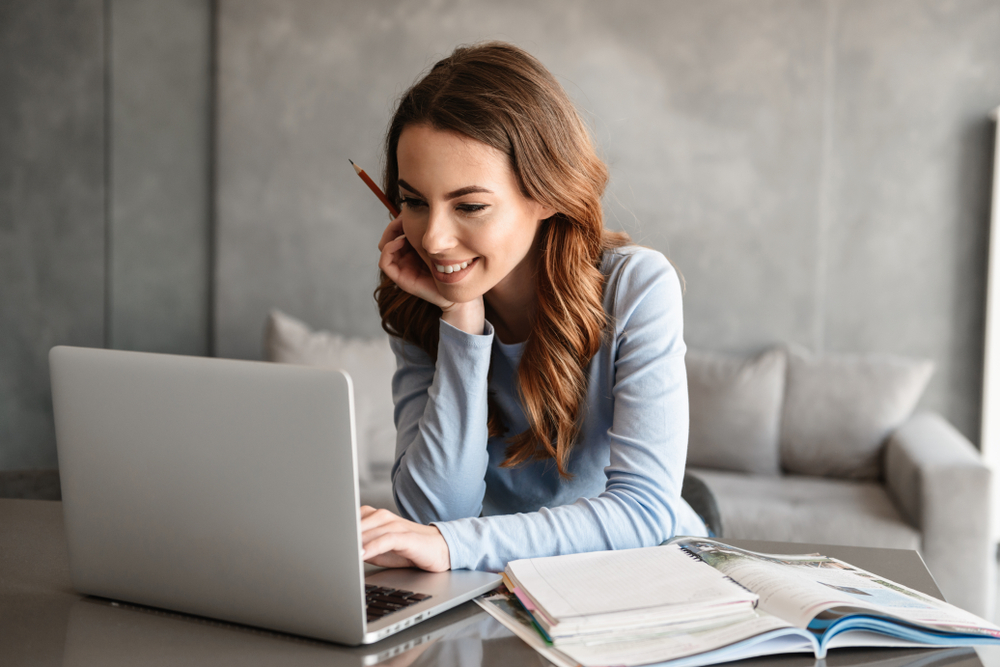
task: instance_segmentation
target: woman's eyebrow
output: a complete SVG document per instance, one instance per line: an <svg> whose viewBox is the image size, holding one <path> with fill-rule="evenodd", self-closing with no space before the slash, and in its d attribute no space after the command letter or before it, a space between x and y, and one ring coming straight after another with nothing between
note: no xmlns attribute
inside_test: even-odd
<svg viewBox="0 0 1000 667"><path fill-rule="evenodd" d="M446 200L454 199L468 194L479 193L484 193L493 194L493 191L481 186L472 185L457 189L449 193L445 197Z"/></svg>
<svg viewBox="0 0 1000 667"><path fill-rule="evenodd" d="M398 187L403 188L423 198L423 195L415 188L402 179L398 179L397 182Z"/></svg>
<svg viewBox="0 0 1000 667"><path fill-rule="evenodd" d="M493 191L482 186L474 185L459 188L445 195L445 200L451 200L468 194L481 193L493 194ZM398 178L397 183L399 187L407 190L420 197L425 197L422 193L404 180Z"/></svg>

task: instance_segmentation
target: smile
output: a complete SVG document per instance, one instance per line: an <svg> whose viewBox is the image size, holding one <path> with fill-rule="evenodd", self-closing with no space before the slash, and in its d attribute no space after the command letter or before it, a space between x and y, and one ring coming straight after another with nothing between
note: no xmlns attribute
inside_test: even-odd
<svg viewBox="0 0 1000 667"><path fill-rule="evenodd" d="M465 269L470 264L475 261L475 259L466 261L459 264L449 265L445 265L435 264L434 266L439 273L444 273L448 274Z"/></svg>
<svg viewBox="0 0 1000 667"><path fill-rule="evenodd" d="M440 281L449 283L458 281L467 274L470 269L475 265L479 257L469 260L454 264L440 264L434 263L435 273L435 278Z"/></svg>

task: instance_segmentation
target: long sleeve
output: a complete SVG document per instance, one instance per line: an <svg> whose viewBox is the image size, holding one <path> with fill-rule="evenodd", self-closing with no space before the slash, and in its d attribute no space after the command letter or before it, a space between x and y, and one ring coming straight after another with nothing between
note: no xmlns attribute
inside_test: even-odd
<svg viewBox="0 0 1000 667"><path fill-rule="evenodd" d="M473 336L441 321L437 365L419 348L394 338L391 343L397 358L397 370L393 379L394 417L397 430L396 460L392 470L393 491L397 507L404 518L423 523L480 515L486 488L484 478L488 463L487 446L487 387L493 332L488 322L484 335Z"/></svg>
<svg viewBox="0 0 1000 667"><path fill-rule="evenodd" d="M680 497L687 448L688 412L680 287L676 273L661 254L641 248L622 254L619 272L610 283L605 306L614 321L614 334L605 351L592 361L587 410L593 416L576 446L582 454L604 452L603 490L562 505L542 507L537 511L481 517L472 512L457 520L435 522L449 546L452 567L499 571L512 559L654 545L676 534L705 535L704 524Z"/></svg>

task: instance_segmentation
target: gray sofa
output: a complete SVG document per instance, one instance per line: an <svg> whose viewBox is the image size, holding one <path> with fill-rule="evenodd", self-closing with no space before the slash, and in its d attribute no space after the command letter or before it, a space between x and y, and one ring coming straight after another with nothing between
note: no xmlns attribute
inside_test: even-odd
<svg viewBox="0 0 1000 667"><path fill-rule="evenodd" d="M690 350L687 357L691 423L687 469L702 479L717 497L725 537L918 549L948 600L980 615L991 614L993 565L989 524L990 472L971 443L939 415L932 413L911 414L934 369L929 362L886 355L813 355L793 347L777 347L749 358Z"/></svg>
<svg viewBox="0 0 1000 667"><path fill-rule="evenodd" d="M906 420L886 441L884 459L884 478L872 482L787 474L775 478L702 467L688 468L708 485L717 498L725 537L914 549L919 550L948 601L988 618L992 617L993 577L993 546L988 535L990 474L972 444L936 413L920 413Z"/></svg>
<svg viewBox="0 0 1000 667"><path fill-rule="evenodd" d="M687 358L691 417L688 470L703 480L717 497L725 537L918 549L948 600L980 615L990 614L993 568L989 524L989 473L972 444L942 418L932 413L911 414L931 374L931 363L888 356L812 356L799 349L780 347L749 358L690 350ZM362 503L395 509L388 475L394 453L390 380L395 365L387 340L349 340L328 332L313 332L303 323L274 311L266 325L265 358L274 361L346 368L355 380Z"/></svg>

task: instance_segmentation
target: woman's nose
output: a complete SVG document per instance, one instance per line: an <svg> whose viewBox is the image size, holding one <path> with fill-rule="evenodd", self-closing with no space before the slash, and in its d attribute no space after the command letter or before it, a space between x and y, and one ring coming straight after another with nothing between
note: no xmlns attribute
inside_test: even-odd
<svg viewBox="0 0 1000 667"><path fill-rule="evenodd" d="M433 206L428 213L428 222L422 243L425 250L432 255L444 253L456 245L452 221L448 217L445 211L439 209L435 210Z"/></svg>

